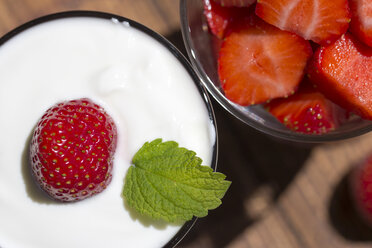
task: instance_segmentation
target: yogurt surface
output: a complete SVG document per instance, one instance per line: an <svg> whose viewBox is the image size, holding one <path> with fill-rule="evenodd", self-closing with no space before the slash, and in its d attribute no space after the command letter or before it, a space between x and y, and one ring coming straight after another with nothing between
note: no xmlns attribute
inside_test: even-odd
<svg viewBox="0 0 372 248"><path fill-rule="evenodd" d="M181 226L153 222L137 215L125 205L121 193L126 172L130 165L132 157L145 142L158 138L177 141L182 146L195 151L203 160L203 165L210 165L215 141L215 133L203 100L191 77L178 60L161 44L149 36L125 23L117 21L91 17L71 17L49 21L24 30L0 46L0 128L2 132L0 147L0 248L41 248L106 247L110 248L123 247L162 247L177 233ZM28 148L31 134L38 120L49 107L60 101L82 98L88 97L103 107L115 120L118 130L118 144L115 156L112 182L105 191L88 199L75 203L60 203L49 199L38 188L31 176L28 161Z"/></svg>

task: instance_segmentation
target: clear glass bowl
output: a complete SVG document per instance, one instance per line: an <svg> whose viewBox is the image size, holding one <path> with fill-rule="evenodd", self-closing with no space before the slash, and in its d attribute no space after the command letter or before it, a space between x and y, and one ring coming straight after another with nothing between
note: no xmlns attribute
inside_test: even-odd
<svg viewBox="0 0 372 248"><path fill-rule="evenodd" d="M358 118L354 118L335 130L326 134L318 135L309 135L295 132L290 130L283 125L260 105L245 107L235 104L226 98L222 89L217 72L217 64L216 51L214 45L220 42L217 38L210 34L203 12L203 0L180 0L181 29L186 49L191 62L206 88L219 104L234 116L250 126L264 133L280 138L293 141L306 142L322 142L340 140L361 135L372 130L372 122Z"/></svg>
<svg viewBox="0 0 372 248"><path fill-rule="evenodd" d="M5 43L13 38L18 34L25 31L28 29L40 24L51 21L64 18L81 17L89 17L100 18L110 20L115 19L121 22L128 23L131 27L136 29L151 37L157 41L176 57L180 63L181 63L192 79L198 90L201 98L202 98L207 109L211 125L216 139L212 149L211 167L216 171L217 165L217 151L218 153L217 130L215 117L211 101L206 90L201 83L200 79L193 69L191 65L179 50L170 42L158 33L137 22L127 18L113 14L94 11L81 11L70 11L57 13L41 17L28 22L14 29L6 34L2 37L0 37L0 47ZM177 245L191 229L197 220L195 216L193 219L184 223L179 230L162 248L171 248Z"/></svg>

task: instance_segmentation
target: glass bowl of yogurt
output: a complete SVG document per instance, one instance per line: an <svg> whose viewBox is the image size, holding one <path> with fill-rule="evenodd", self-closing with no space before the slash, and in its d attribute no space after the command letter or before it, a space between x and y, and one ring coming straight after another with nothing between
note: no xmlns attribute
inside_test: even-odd
<svg viewBox="0 0 372 248"><path fill-rule="evenodd" d="M180 0L181 29L186 49L191 62L197 73L208 91L220 105L235 117L250 126L262 132L275 137L292 141L307 142L323 142L341 140L361 135L372 130L372 122L357 117L351 119L333 131L325 134L317 135L310 135L292 131L287 128L283 125L273 116L260 105L245 106L241 106L227 99L222 89L217 70L217 59L216 48L221 41L214 36L209 32L207 23L204 14L203 1L197 0Z"/></svg>
<svg viewBox="0 0 372 248"><path fill-rule="evenodd" d="M174 247L195 223L196 219L175 226L152 221L139 216L125 205L121 193L126 172L136 151L146 142L158 138L177 141L179 145L195 151L205 164L216 170L217 132L214 114L209 97L192 67L178 50L163 37L139 23L123 17L107 13L87 11L70 11L45 16L29 22L8 33L0 39L0 114L4 121L0 125L4 131L0 148L0 248L53 247ZM39 190L31 176L28 160L28 148L32 132L38 120L48 108L59 101L88 97L101 106L114 118L118 131L118 140L111 184L101 193L88 199L74 203L62 203L51 200Z"/></svg>

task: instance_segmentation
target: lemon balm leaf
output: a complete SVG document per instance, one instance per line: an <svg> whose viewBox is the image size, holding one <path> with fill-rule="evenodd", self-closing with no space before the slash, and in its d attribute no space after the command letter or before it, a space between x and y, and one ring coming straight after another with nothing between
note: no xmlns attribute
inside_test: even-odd
<svg viewBox="0 0 372 248"><path fill-rule="evenodd" d="M202 161L193 151L179 147L177 142L172 141L162 142L162 139L157 139L153 141L145 143L134 156L132 161L133 165L128 169L122 194L128 205L136 210L141 214L147 216L156 220L160 219L170 222L186 221L192 219L193 216L199 217L203 217L207 215L209 210L217 208L221 204L221 200L232 182L225 180L226 176L222 173L214 172L211 167L201 165Z"/></svg>

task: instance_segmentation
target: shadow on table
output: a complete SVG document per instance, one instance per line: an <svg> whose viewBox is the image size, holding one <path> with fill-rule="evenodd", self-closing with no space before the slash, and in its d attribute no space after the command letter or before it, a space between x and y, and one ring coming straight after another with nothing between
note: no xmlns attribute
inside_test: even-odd
<svg viewBox="0 0 372 248"><path fill-rule="evenodd" d="M189 58L188 57L185 46L183 41L182 34L181 30L175 30L174 32L169 34L164 37L169 41L187 58Z"/></svg>
<svg viewBox="0 0 372 248"><path fill-rule="evenodd" d="M336 187L330 201L329 208L329 214L330 222L338 233L348 240L358 242L372 241L372 228L365 224L361 218L358 214L352 200L349 190L349 183L350 171L342 179Z"/></svg>
<svg viewBox="0 0 372 248"><path fill-rule="evenodd" d="M178 247L225 247L246 230L250 225L263 216L289 184L307 159L312 148L310 145L302 145L276 140L253 129L235 118L224 109L215 101L211 98L216 115L219 139L218 171L227 175L227 180L232 181L232 185L223 199L223 204L218 208L209 212L208 217L199 219L186 237L180 243ZM181 32L177 31L165 37L187 56L183 44Z"/></svg>
<svg viewBox="0 0 372 248"><path fill-rule="evenodd" d="M224 247L238 237L253 223L265 214L268 210L290 183L296 174L301 168L310 153L311 148L278 141L254 130L233 117L213 100L219 134L219 148L218 171L227 175L227 179L232 181L232 185L223 200L223 204L218 208L210 212L207 218L199 219L195 226L180 244L180 247L193 247L193 243L197 240L199 245L204 242L203 247Z"/></svg>

